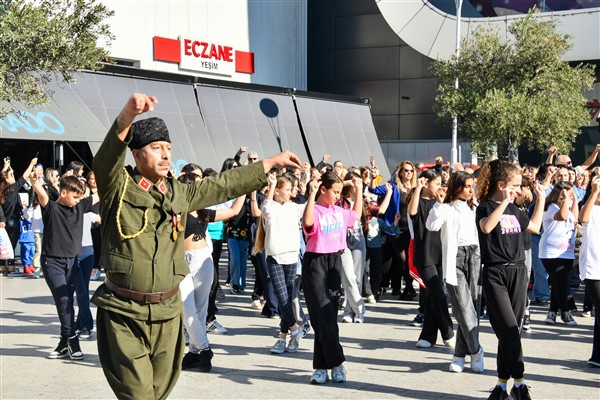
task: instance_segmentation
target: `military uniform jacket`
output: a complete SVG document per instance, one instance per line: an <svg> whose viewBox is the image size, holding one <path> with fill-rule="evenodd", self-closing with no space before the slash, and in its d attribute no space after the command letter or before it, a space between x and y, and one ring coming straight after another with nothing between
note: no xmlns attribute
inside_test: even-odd
<svg viewBox="0 0 600 400"><path fill-rule="evenodd" d="M109 131L93 162L100 200L102 251L99 263L105 271L107 278L120 287L144 293L165 292L175 288L190 271L184 259L184 227L188 211L202 209L231 199L259 188L267 182L262 162L252 164L246 167L234 169L194 184L182 184L171 176L153 184L144 178L134 169L124 169L125 154L131 137L131 131L124 142L118 139L116 121ZM158 321L172 318L182 313L182 306L179 294L157 304L144 304L115 295L103 284L95 292L91 301L99 307L139 320ZM117 225L117 211L120 206L121 234ZM181 229L174 239L173 231L180 223ZM148 223L140 235L135 236L144 226L146 218ZM123 239L121 233L135 238ZM125 179L128 185L123 193Z"/></svg>

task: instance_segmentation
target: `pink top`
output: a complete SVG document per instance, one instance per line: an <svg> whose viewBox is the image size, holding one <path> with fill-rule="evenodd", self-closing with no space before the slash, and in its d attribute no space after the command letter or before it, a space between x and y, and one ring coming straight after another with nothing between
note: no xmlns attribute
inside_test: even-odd
<svg viewBox="0 0 600 400"><path fill-rule="evenodd" d="M303 227L306 237L306 251L316 253L323 254L334 253L347 248L346 235L348 228L352 228L357 218L355 210L346 210L337 206L331 206L327 207L315 204L314 209L314 224L308 232L305 226Z"/></svg>

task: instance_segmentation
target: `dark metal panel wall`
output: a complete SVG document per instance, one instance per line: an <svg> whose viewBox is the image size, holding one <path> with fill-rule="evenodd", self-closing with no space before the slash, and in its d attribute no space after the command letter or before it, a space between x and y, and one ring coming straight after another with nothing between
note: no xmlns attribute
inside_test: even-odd
<svg viewBox="0 0 600 400"><path fill-rule="evenodd" d="M382 171L382 175L389 176L388 172L372 121L368 105L330 101L308 98L296 97L297 107L303 129L314 161L318 162L325 153L330 155L330 164L339 159L347 166L360 166L368 164L370 155L374 156Z"/></svg>
<svg viewBox="0 0 600 400"><path fill-rule="evenodd" d="M249 151L255 151L260 159L286 150L294 151L302 160L308 160L300 132L291 96L278 94L219 88L196 85L201 111L206 123L210 137L217 153L232 157L240 146L247 146ZM246 159L243 155L242 161Z"/></svg>

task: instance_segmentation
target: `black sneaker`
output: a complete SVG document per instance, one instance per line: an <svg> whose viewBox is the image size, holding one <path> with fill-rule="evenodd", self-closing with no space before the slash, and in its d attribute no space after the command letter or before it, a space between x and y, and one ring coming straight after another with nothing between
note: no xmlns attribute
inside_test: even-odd
<svg viewBox="0 0 600 400"><path fill-rule="evenodd" d="M200 354L188 352L184 356L182 362L182 370L186 370L198 367L200 364Z"/></svg>
<svg viewBox="0 0 600 400"><path fill-rule="evenodd" d="M305 319L302 325L302 338L306 338L311 329L311 327L310 323L308 319Z"/></svg>
<svg viewBox="0 0 600 400"><path fill-rule="evenodd" d="M62 337L57 347L48 356L49 359L62 359L68 357L68 352L67 339Z"/></svg>
<svg viewBox="0 0 600 400"><path fill-rule="evenodd" d="M209 349L201 351L199 355L199 363L198 368L199 372L208 372L212 369L211 358L212 360L214 354L213 353L211 349L209 347Z"/></svg>
<svg viewBox="0 0 600 400"><path fill-rule="evenodd" d="M531 396L530 395L528 385L524 384L518 387L513 386L510 393L511 397L515 400L531 400Z"/></svg>
<svg viewBox="0 0 600 400"><path fill-rule="evenodd" d="M424 322L424 314L420 313L419 312L410 324L413 326L418 327L422 327Z"/></svg>
<svg viewBox="0 0 600 400"><path fill-rule="evenodd" d="M69 357L73 360L82 360L84 357L79 344L79 340L77 336L71 339L68 339L67 345L68 349L68 353Z"/></svg>
<svg viewBox="0 0 600 400"><path fill-rule="evenodd" d="M488 400L509 400L510 398L508 393L501 386L497 385L492 389L490 396L489 395Z"/></svg>

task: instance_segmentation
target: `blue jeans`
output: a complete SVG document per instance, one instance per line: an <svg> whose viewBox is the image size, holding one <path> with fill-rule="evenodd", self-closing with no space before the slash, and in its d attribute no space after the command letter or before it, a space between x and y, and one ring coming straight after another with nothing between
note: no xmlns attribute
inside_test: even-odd
<svg viewBox="0 0 600 400"><path fill-rule="evenodd" d="M232 238L228 238L228 247L230 255L230 271L231 279L230 283L244 290L246 286L246 277L247 259L249 242L245 240L239 240Z"/></svg>
<svg viewBox="0 0 600 400"><path fill-rule="evenodd" d="M81 254L77 258L79 262L79 270L76 276L75 288L78 308L77 318L75 324L75 329L87 329L91 331L93 328L93 318L90 310L89 289L89 283L92 270L94 266L94 257L93 246L83 246Z"/></svg>
<svg viewBox="0 0 600 400"><path fill-rule="evenodd" d="M532 234L532 267L534 274L534 283L532 293L532 300L546 300L550 299L550 291L548 283L548 275L541 261L538 256L539 252L539 243L542 236Z"/></svg>

